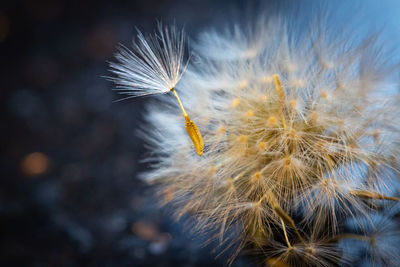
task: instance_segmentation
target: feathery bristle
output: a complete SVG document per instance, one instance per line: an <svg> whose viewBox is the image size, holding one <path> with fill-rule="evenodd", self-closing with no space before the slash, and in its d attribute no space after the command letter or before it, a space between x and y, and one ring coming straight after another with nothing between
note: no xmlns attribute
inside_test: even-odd
<svg viewBox="0 0 400 267"><path fill-rule="evenodd" d="M132 51L121 45L119 51L116 55L117 62L110 62L111 71L117 76L108 78L116 84L115 90L122 94L128 95L128 97L134 97L155 94L161 94L169 92L173 88L174 88L181 78L186 66L183 62L185 49L185 36L183 30L179 31L176 27L164 27L159 23L158 31L155 35L145 36L138 30L138 42L133 41Z"/></svg>

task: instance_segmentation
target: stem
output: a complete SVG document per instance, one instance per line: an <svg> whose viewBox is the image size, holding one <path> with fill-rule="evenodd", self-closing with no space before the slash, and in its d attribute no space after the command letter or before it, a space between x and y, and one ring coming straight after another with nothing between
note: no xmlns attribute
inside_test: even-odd
<svg viewBox="0 0 400 267"><path fill-rule="evenodd" d="M367 236L360 235L351 233L345 233L343 234L339 234L341 235L336 236L330 240L331 243L335 243L342 239L354 239L367 242L371 242L371 238Z"/></svg>
<svg viewBox="0 0 400 267"><path fill-rule="evenodd" d="M351 190L350 189L349 194L362 198L371 199L390 200L395 201L400 201L400 199L396 197L392 197L383 195L375 192L373 192L362 190Z"/></svg>
<svg viewBox="0 0 400 267"><path fill-rule="evenodd" d="M288 246L288 248L291 248L292 247L289 241L287 234L285 225L284 221L280 218L280 222L281 221L284 234L286 242Z"/></svg>
<svg viewBox="0 0 400 267"><path fill-rule="evenodd" d="M181 101L175 89L176 88L172 88L170 91L173 93L177 100L179 104L183 114L186 120L190 119L189 118L188 115L185 110Z"/></svg>
<svg viewBox="0 0 400 267"><path fill-rule="evenodd" d="M282 221L286 222L286 224L290 225L295 231L296 234L302 243L304 243L304 240L300 234L293 220L280 206L276 204L273 208L276 213Z"/></svg>

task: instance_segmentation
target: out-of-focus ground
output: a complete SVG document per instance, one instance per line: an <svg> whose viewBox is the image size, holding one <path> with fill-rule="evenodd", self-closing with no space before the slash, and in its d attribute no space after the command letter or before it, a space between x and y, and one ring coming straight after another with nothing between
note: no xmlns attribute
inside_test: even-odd
<svg viewBox="0 0 400 267"><path fill-rule="evenodd" d="M147 167L139 162L145 152L142 141L136 137L135 132L141 120L147 98L134 99L113 103L118 97L111 89L112 85L101 76L108 75L106 61L111 59L119 42L128 45L135 34L135 25L145 32L151 32L155 28L157 19L184 25L190 34L217 21L221 22L234 2L242 4L247 1L222 1L204 0L90 1L41 0L37 1L12 1L0 4L0 19L1 135L0 236L0 266L222 266L227 259L223 257L215 260L210 247L203 248L201 244L207 237L194 239L181 223L174 221L166 208L159 208L149 186L138 179L136 175ZM248 260L239 258L233 266L244 266L248 264Z"/></svg>

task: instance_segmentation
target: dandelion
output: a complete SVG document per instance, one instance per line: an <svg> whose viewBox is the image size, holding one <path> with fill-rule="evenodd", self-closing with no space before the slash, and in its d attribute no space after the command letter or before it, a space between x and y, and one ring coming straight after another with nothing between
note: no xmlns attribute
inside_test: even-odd
<svg viewBox="0 0 400 267"><path fill-rule="evenodd" d="M187 126L187 130L197 150L205 148L203 157L195 157L180 127L174 127L181 119L175 112L175 106L166 101L162 114L155 108L150 108L144 138L153 147L151 160L155 161L153 170L146 174L146 180L157 183L163 202L173 204L178 218L185 214L193 216L196 223L193 231L212 234L232 255L230 263L243 247L262 252L262 261L272 266L334 266L346 260L341 251L340 243L343 237L356 236L344 228L344 221L354 220L356 225L364 225L363 219L378 211L385 215L388 204L399 201L398 175L400 143L398 93L391 89L395 83L390 72L393 66L382 58L384 52L375 39L330 38L339 35L328 32L321 21L311 23L308 31L301 27L297 28L281 19L261 20L256 22L252 30L238 28L220 37L216 30L205 34L196 46L200 55L198 64L188 66L188 74L183 77L179 84L184 93L182 99L190 103L190 112L195 116L204 135L204 144L196 126ZM153 49L147 49L140 59L128 54L120 54L120 61L130 63L116 66L124 86L142 77L157 83L157 92L171 92L178 81L170 77L171 70L161 75L159 65L146 65L143 60ZM171 59L171 53L161 52L164 47L175 47L169 34L163 34L160 40L170 40L157 48L156 58ZM144 65L151 66L152 72L144 71L130 73L131 69L142 70ZM360 233L361 239L367 239L368 233ZM187 116L177 94L183 113Z"/></svg>
<svg viewBox="0 0 400 267"><path fill-rule="evenodd" d="M133 43L133 52L121 45L119 52L116 55L117 63L110 63L111 70L117 77L108 78L115 83L117 91L128 96L127 98L156 94L164 94L172 91L178 102L186 121L186 130L194 145L198 155L201 156L203 152L203 142L202 137L195 123L191 121L183 106L175 88L184 73L186 66L183 65L185 47L184 43L185 39L183 30L179 32L176 27L165 28L159 23L158 30L158 35L146 37L138 30L138 43Z"/></svg>

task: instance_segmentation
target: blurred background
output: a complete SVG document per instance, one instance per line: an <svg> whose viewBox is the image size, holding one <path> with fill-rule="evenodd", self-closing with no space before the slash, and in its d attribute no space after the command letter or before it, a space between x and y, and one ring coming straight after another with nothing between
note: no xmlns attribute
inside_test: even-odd
<svg viewBox="0 0 400 267"><path fill-rule="evenodd" d="M156 19L184 26L191 37L200 30L224 22L224 16L232 10L248 5L247 1L180 0L106 1L41 0L37 1L3 1L0 5L0 61L1 117L0 252L0 266L223 266L227 258L214 259L215 255L211 253L212 247L201 247L204 238L193 238L180 222L175 222L166 208L159 208L150 187L136 177L146 166L139 163L146 151L141 140L134 135L140 123L147 98L132 99L113 103L118 97L111 89L113 85L103 78L107 73L107 60L111 60L118 44L129 45L137 27L146 32L152 32L156 26ZM398 39L400 6L395 0L379 1L362 1L366 7L365 20L384 22L392 33L391 37ZM249 259L239 258L233 266L248 266ZM264 6L275 10L279 1L264 1ZM309 6L303 6L300 12L307 12ZM294 1L284 1L288 7ZM303 1L311 6L314 1Z"/></svg>

